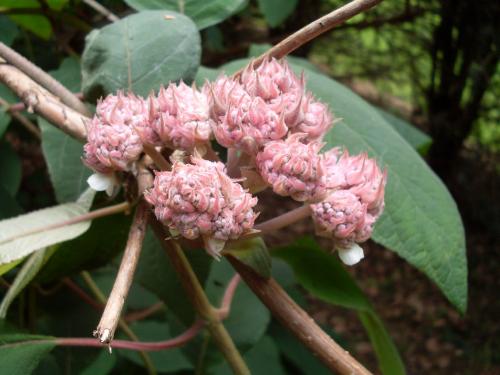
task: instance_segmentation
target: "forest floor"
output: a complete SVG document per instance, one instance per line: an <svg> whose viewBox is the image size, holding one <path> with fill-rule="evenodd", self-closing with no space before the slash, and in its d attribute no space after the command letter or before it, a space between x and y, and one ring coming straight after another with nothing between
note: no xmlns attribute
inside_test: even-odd
<svg viewBox="0 0 500 375"><path fill-rule="evenodd" d="M469 273L469 296L467 313L462 317L428 278L397 255L371 242L365 245L365 259L349 270L372 302L397 346L404 360L408 374L485 375L500 374L500 280L498 273L500 262L500 248L495 239L500 238L499 212L500 176L493 161L480 158L475 152L465 151L456 172L452 173L449 184L465 222ZM332 306L310 297L311 305L310 312L318 323L328 325L348 344L348 350L371 370L377 369L376 358L367 336L355 312L344 308ZM305 220L292 228L275 233L271 239L274 244L283 244L283 237L289 240L310 232L313 226ZM290 201L278 198L280 202L274 202L272 206L286 211Z"/></svg>

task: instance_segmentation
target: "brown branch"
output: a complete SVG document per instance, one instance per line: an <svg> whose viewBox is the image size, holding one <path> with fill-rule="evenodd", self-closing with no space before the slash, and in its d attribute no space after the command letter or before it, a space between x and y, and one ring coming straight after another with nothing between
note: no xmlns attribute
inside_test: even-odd
<svg viewBox="0 0 500 375"><path fill-rule="evenodd" d="M183 346L197 335L204 325L203 321L197 320L190 328L180 335L172 339L158 342L140 342L121 340L114 340L113 345L116 348L133 350L138 351L159 351L173 348ZM85 338L55 338L56 345L63 346L74 346L97 347L102 347L102 344L93 339ZM44 341L39 340L38 341L34 341L34 343L39 343Z"/></svg>
<svg viewBox="0 0 500 375"><path fill-rule="evenodd" d="M82 115L64 104L57 98L31 79L24 73L15 67L4 63L0 63L0 81L4 82L15 94L23 100L26 105L29 112L35 111L36 112L66 133L77 139L83 141L86 136L86 130L85 125L90 119Z"/></svg>
<svg viewBox="0 0 500 375"><path fill-rule="evenodd" d="M206 321L208 329L216 344L235 374L250 374L249 370L242 358L230 336L219 318L217 310L211 305L197 277L184 253L177 242L172 240L166 241L167 234L162 224L152 217L151 225L174 268L179 276L184 289L195 309L202 319Z"/></svg>
<svg viewBox="0 0 500 375"><path fill-rule="evenodd" d="M260 56L253 61L254 66L258 66L264 61L272 57L279 59L284 57L311 40L360 13L373 7L383 0L353 0L347 4L314 21L292 34ZM235 73L234 77L238 76L242 73L243 69Z"/></svg>
<svg viewBox="0 0 500 375"><path fill-rule="evenodd" d="M22 125L24 126L27 131L28 131L39 140L41 140L41 133L39 128L30 120L25 116L21 114L11 110L11 105L6 101L2 98L0 98L0 105L6 108L6 110L9 114L10 116L16 120Z"/></svg>
<svg viewBox="0 0 500 375"><path fill-rule="evenodd" d="M99 13L106 17L109 21L114 22L119 20L119 17L117 16L98 2L94 0L83 0L84 3L91 7Z"/></svg>
<svg viewBox="0 0 500 375"><path fill-rule="evenodd" d="M67 105L84 115L89 115L89 111L81 101L70 91L60 83L44 71L0 41L0 56L10 64L16 67L41 85L53 94L61 99Z"/></svg>
<svg viewBox="0 0 500 375"><path fill-rule="evenodd" d="M94 332L94 336L99 338L100 343L110 343L113 339L116 328L120 319L122 309L132 283L133 277L139 258L146 230L148 213L148 208L146 202L140 201L137 207L133 222L131 226L127 243L117 276L114 283L112 290L108 298L105 309L97 328Z"/></svg>
<svg viewBox="0 0 500 375"><path fill-rule="evenodd" d="M305 204L293 210L287 212L281 215L274 218L261 223L255 225L254 229L259 230L263 234L275 231L292 224L307 217L311 216L311 210L309 204Z"/></svg>
<svg viewBox="0 0 500 375"><path fill-rule="evenodd" d="M21 102L17 102L19 103L10 104L8 110L10 112L15 112L22 111L26 109L26 107L25 103ZM75 92L74 95L81 100L85 99L84 98L84 96L82 92Z"/></svg>
<svg viewBox="0 0 500 375"><path fill-rule="evenodd" d="M276 318L334 373L354 375L366 375L371 374L365 367L358 362L345 350L323 331L305 311L293 301L275 280L271 278L267 279L263 278L257 274L250 268L233 257L229 256L227 258L246 283Z"/></svg>

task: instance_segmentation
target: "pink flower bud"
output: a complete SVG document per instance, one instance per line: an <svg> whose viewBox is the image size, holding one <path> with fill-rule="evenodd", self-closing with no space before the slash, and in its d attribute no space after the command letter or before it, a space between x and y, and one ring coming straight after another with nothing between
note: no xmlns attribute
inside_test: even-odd
<svg viewBox="0 0 500 375"><path fill-rule="evenodd" d="M205 144L209 142L211 135L211 127L209 121L209 108L207 96L202 92L181 82L179 85L171 84L166 88L161 88L157 98L154 118L151 122L151 126L154 131L162 142L172 148L189 151L193 150L195 146Z"/></svg>
<svg viewBox="0 0 500 375"><path fill-rule="evenodd" d="M373 222L365 224L367 217L367 208L366 204L362 203L355 194L347 190L338 190L333 192L321 202L316 204L311 204L312 213L312 217L316 227L317 234L328 238L332 238L336 247L343 249L348 248L355 242L362 242L369 238L371 234L371 226Z"/></svg>
<svg viewBox="0 0 500 375"><path fill-rule="evenodd" d="M306 145L300 141L306 136L303 134L294 134L285 141L276 141L267 143L262 151L257 154L256 163L258 169L262 177L273 189L273 191L282 196L290 196L294 199L300 201L314 201L322 198L325 192L323 164L322 157L317 153L322 146L319 142L312 142Z"/></svg>
<svg viewBox="0 0 500 375"><path fill-rule="evenodd" d="M346 150L338 162L338 167L344 171L346 183L350 190L358 196L363 203L367 204L368 212L378 217L382 212L384 204L384 193L387 177L387 171L381 171L374 159L369 159L366 153L355 156L350 156Z"/></svg>
<svg viewBox="0 0 500 375"><path fill-rule="evenodd" d="M96 115L88 126L87 144L84 147L85 154L84 157L84 162L92 168L99 172L104 173L109 172L109 170L120 170L124 171L129 170L132 163L137 160L142 151L142 143L138 135L131 127L121 124L103 124Z"/></svg>
<svg viewBox="0 0 500 375"><path fill-rule="evenodd" d="M255 69L253 63L249 64L246 69L242 72L240 80L242 84L250 95L260 97L267 102L271 102L275 100L279 100L283 95L292 94L298 101L304 90L303 81L294 74L285 60L277 60L273 58L263 62Z"/></svg>
<svg viewBox="0 0 500 375"><path fill-rule="evenodd" d="M245 105L229 107L225 115L219 119L219 122L213 122L212 127L214 135L218 142L225 147L230 147L240 149L251 155L255 155L261 146L271 141L281 139L285 137L288 131L283 117L279 117L274 111L270 110L267 104L261 98L257 97Z"/></svg>
<svg viewBox="0 0 500 375"><path fill-rule="evenodd" d="M192 164L185 164L181 162L175 162L171 171L157 172L152 190L145 194L146 199L155 207L155 216L172 230L189 239L195 239L201 236L208 246L207 251L217 258L224 242L230 239L236 239L253 228L256 215L253 210L258 200L249 194L226 174L222 163L208 161L197 157L192 157Z"/></svg>
<svg viewBox="0 0 500 375"><path fill-rule="evenodd" d="M130 93L126 95L121 91L118 91L117 95L108 95L105 99L98 102L96 109L96 114L104 124L127 125L133 127L143 127L147 125L148 121L148 103L142 98Z"/></svg>

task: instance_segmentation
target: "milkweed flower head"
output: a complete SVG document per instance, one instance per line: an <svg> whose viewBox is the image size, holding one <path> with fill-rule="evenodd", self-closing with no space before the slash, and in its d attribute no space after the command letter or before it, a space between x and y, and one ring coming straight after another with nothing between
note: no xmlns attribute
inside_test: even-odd
<svg viewBox="0 0 500 375"><path fill-rule="evenodd" d="M375 160L368 158L366 154L352 156L346 151L339 157L340 153L339 149L334 149L325 154L325 183L330 192L322 202L311 205L313 220L315 224L317 234L333 240L334 248L338 250L341 258L346 264L352 265L363 257L363 251L357 244L368 240L371 236L374 224L383 212L384 204L384 190L388 173L381 171Z"/></svg>
<svg viewBox="0 0 500 375"><path fill-rule="evenodd" d="M304 133L303 143L321 139L332 124L332 116L326 105L314 100L313 95L305 90L304 78L297 77L285 61L271 59L263 62L257 69L251 64L243 71L239 79L234 79L224 76L219 77L213 84L207 84L210 97L212 127L216 140L224 146L243 150L248 154L254 156L264 146L269 142L285 139L289 135L293 133Z"/></svg>
<svg viewBox="0 0 500 375"><path fill-rule="evenodd" d="M175 162L171 171L157 172L154 181L153 187L144 197L153 205L156 217L169 228L173 234L179 234L188 239L194 239L202 237L210 254L218 259L225 242L231 239L236 239L253 228L256 215L252 208L257 204L257 198L253 197L227 175L223 164L219 162L212 162L193 156L190 164Z"/></svg>
<svg viewBox="0 0 500 375"><path fill-rule="evenodd" d="M203 91L198 91L195 87L191 87L182 82L179 84L170 83L166 88L162 87L155 99L150 98L151 107L150 122L151 128L157 137L151 142L154 144L167 146L173 149L178 149L188 151L192 151L195 147L207 144L211 137L211 127L209 121L209 107L207 97Z"/></svg>
<svg viewBox="0 0 500 375"><path fill-rule="evenodd" d="M300 141L307 135L298 133L291 135L286 141L276 141L266 144L263 150L257 154L256 161L257 168L264 181L271 186L274 192L283 196L289 196L298 201L315 201L322 198L325 193L323 160L318 152L322 145L320 142L312 142L305 144Z"/></svg>

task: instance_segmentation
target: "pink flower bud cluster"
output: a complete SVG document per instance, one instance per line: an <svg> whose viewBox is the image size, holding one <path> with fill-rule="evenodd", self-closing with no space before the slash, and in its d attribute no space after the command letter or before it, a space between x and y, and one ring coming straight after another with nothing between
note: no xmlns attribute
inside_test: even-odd
<svg viewBox="0 0 500 375"><path fill-rule="evenodd" d="M157 96L150 95L147 100L132 94L126 95L119 91L117 95L109 95L98 103L96 110L96 114L88 126L88 142L84 147L84 162L90 167L98 172L108 173L114 170L127 171L138 158L142 152L144 143L155 146L165 146L170 148L191 151L197 146L208 143L211 137L211 127L209 121L209 109L207 96L193 87L186 86L182 81L179 85L171 84L166 88L161 88Z"/></svg>
<svg viewBox="0 0 500 375"><path fill-rule="evenodd" d="M275 141L267 143L262 151L257 154L256 160L256 164L260 174L264 181L272 187L274 192L283 196L289 196L298 201L316 201L324 196L325 192L323 158L317 153L322 146L319 142L312 142L305 144L300 141L308 135L299 133L292 135L284 141Z"/></svg>
<svg viewBox="0 0 500 375"><path fill-rule="evenodd" d="M150 122L152 134L144 137L150 144L166 146L175 149L179 149L187 151L191 151L198 145L207 144L211 137L211 127L209 121L209 112L208 99L204 92L200 92L194 87L190 87L182 82L178 85L170 83L167 88L161 88L156 98L150 97Z"/></svg>
<svg viewBox="0 0 500 375"><path fill-rule="evenodd" d="M257 215L252 211L258 200L253 197L227 175L223 163L213 162L196 157L191 157L192 164L185 164L181 162L175 162L171 171L157 172L152 190L146 193L146 198L155 208L155 214L158 219L170 228L172 233L178 233L187 239L195 239L201 236L204 240L208 250L211 255L218 257L225 241L238 238L252 229Z"/></svg>
<svg viewBox="0 0 500 375"><path fill-rule="evenodd" d="M143 149L141 139L133 127L146 126L147 122L147 107L142 99L132 94L126 95L120 92L115 96L111 94L97 104L96 114L92 120L87 126L87 143L84 147L84 162L90 167L98 172L108 173L114 170L128 171L133 162L137 160Z"/></svg>
<svg viewBox="0 0 500 375"><path fill-rule="evenodd" d="M218 142L225 147L240 149L253 156L264 146L269 142L285 139L291 133L305 133L305 142L321 139L332 124L332 117L326 105L315 100L310 92L306 92L303 78L299 79L292 71L286 62L272 59L262 63L259 67L254 68L252 64L245 69L237 81L225 76L219 77L213 84L209 84L212 125L214 135Z"/></svg>
<svg viewBox="0 0 500 375"><path fill-rule="evenodd" d="M366 153L355 156L350 156L347 151L338 159L338 149L334 149L325 154L326 184L330 192L324 200L311 206L314 220L318 234L333 239L335 247L339 249L348 249L355 243L365 242L371 236L374 224L383 212L384 204L384 192L387 176L386 171L382 172L375 161L367 157Z"/></svg>

